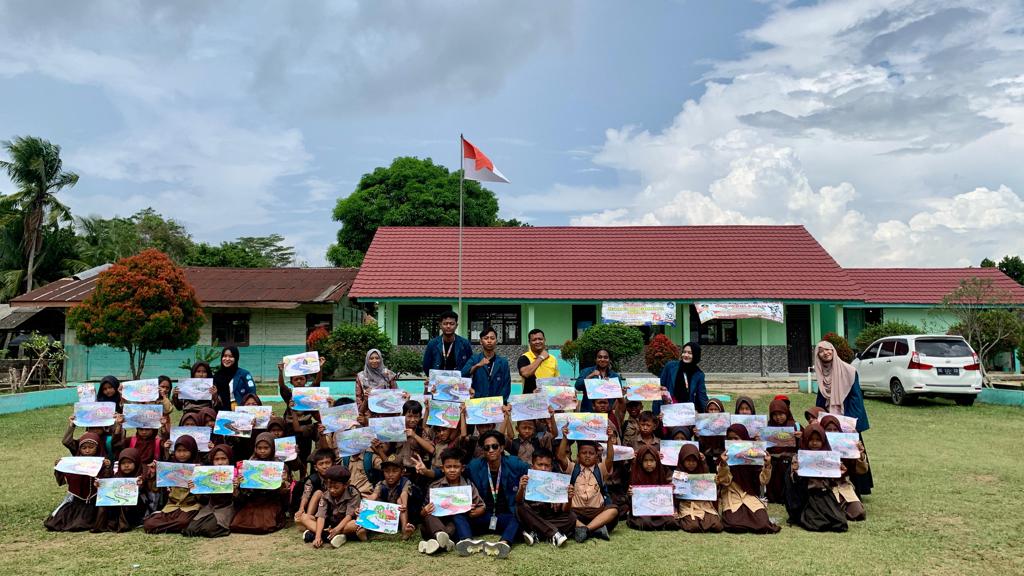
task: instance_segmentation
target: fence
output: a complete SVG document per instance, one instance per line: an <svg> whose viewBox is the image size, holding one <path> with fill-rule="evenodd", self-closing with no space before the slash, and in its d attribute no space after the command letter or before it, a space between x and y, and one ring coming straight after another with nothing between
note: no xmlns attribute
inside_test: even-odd
<svg viewBox="0 0 1024 576"><path fill-rule="evenodd" d="M62 363L54 363L55 372L48 367L45 363L40 365L33 370L33 366L37 361L30 359L0 359L0 393L13 393L33 391L63 387L63 374ZM27 382L25 378L31 371L31 375Z"/></svg>

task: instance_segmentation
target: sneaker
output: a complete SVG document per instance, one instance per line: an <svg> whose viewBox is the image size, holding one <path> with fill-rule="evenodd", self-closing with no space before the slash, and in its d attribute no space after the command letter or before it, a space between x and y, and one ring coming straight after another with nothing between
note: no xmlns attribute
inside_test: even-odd
<svg viewBox="0 0 1024 576"><path fill-rule="evenodd" d="M435 553L439 550L440 546L437 540L433 539L425 541L421 541L418 546L419 552L425 554L430 555Z"/></svg>
<svg viewBox="0 0 1024 576"><path fill-rule="evenodd" d="M447 533L440 531L435 534L435 539L439 546L449 552L451 552L454 548L454 544L451 540Z"/></svg>
<svg viewBox="0 0 1024 576"><path fill-rule="evenodd" d="M484 548L484 554L488 556L495 556L500 559L506 559L508 556L511 548L507 543L501 541L497 542L486 542L483 544Z"/></svg>
<svg viewBox="0 0 1024 576"><path fill-rule="evenodd" d="M585 542L588 538L588 529L584 526L579 526L575 528L575 542L580 543Z"/></svg>
<svg viewBox="0 0 1024 576"><path fill-rule="evenodd" d="M344 534L339 534L330 539L330 543L334 548L338 548L344 544L348 540Z"/></svg>
<svg viewBox="0 0 1024 576"><path fill-rule="evenodd" d="M602 527L594 531L594 536L605 541L610 541L610 536L608 530L606 526L602 526Z"/></svg>
<svg viewBox="0 0 1024 576"><path fill-rule="evenodd" d="M525 543L529 546L535 545L538 539L535 533L529 531L525 531L522 533L522 537Z"/></svg>
<svg viewBox="0 0 1024 576"><path fill-rule="evenodd" d="M302 535L304 543L312 543L315 539L315 535L313 531L309 530L305 530Z"/></svg>
<svg viewBox="0 0 1024 576"><path fill-rule="evenodd" d="M483 543L481 540L467 539L463 539L455 545L456 550L460 556L468 556L483 551Z"/></svg>
<svg viewBox="0 0 1024 576"><path fill-rule="evenodd" d="M567 542L568 538L560 532L556 532L554 536L552 537L551 542L552 545L557 548L561 547Z"/></svg>

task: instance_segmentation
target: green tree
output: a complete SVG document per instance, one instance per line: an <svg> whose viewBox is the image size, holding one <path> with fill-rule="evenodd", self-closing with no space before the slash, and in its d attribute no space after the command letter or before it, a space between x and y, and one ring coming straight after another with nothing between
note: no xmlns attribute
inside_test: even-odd
<svg viewBox="0 0 1024 576"><path fill-rule="evenodd" d="M1022 260L1020 256L1009 256L1007 255L1002 258L998 265L999 270L1000 270L1019 284L1024 285L1024 260Z"/></svg>
<svg viewBox="0 0 1024 576"><path fill-rule="evenodd" d="M607 349L611 354L613 366L617 368L630 358L644 349L643 334L635 327L622 324L595 324L589 328L566 349L565 345L560 351L561 357L582 368L594 364L597 351L601 349ZM567 352L571 358L566 358Z"/></svg>
<svg viewBox="0 0 1024 576"><path fill-rule="evenodd" d="M992 268L996 267L996 262L988 258L984 258L980 263L980 267L985 268Z"/></svg>
<svg viewBox="0 0 1024 576"><path fill-rule="evenodd" d="M35 277L39 262L38 256L43 247L44 231L47 226L56 227L62 222L71 222L70 210L57 199L56 195L62 188L75 186L79 178L77 174L63 170L59 146L38 137L16 137L13 141L4 141L3 145L9 155L9 160L0 160L0 168L6 171L10 180L18 188L15 193L2 197L9 208L0 212L8 212L8 219L0 224L4 226L10 225L15 220L20 220L22 227L22 249L26 255L24 280L26 293L37 286Z"/></svg>
<svg viewBox="0 0 1024 576"><path fill-rule="evenodd" d="M8 222L0 226L0 302L4 302L20 294L25 284L27 268L27 259L22 247L23 236L22 219L18 218L13 207L0 196L0 222ZM80 261L77 254L74 232L70 227L48 224L43 227L42 248L36 255L34 282L37 286L71 275L89 266Z"/></svg>
<svg viewBox="0 0 1024 576"><path fill-rule="evenodd" d="M459 226L459 187L460 173L435 164L431 160L411 157L398 157L386 168L380 167L362 177L354 192L349 196L338 200L333 212L333 219L343 224L337 235L337 243L330 246L326 258L335 266L358 267L379 226ZM494 226L497 222L498 203L494 193L474 181L464 181L464 226Z"/></svg>
<svg viewBox="0 0 1024 576"><path fill-rule="evenodd" d="M246 268L266 268L287 266L295 261L294 248L282 244L284 238L276 233L265 237L242 237L234 241L224 242L217 246L201 243L194 245L183 261L183 265Z"/></svg>
<svg viewBox="0 0 1024 576"><path fill-rule="evenodd" d="M855 340L855 346L859 351L863 351L875 341L881 338L890 336L919 334L923 332L921 327L901 321L888 321L886 322L866 325L863 330L859 333Z"/></svg>
<svg viewBox="0 0 1024 576"><path fill-rule="evenodd" d="M194 247L191 237L183 225L173 219L165 218L151 208L146 208L126 218L117 216L107 219L96 216L81 217L76 219L79 239L79 252L83 260L94 266L112 262L138 253L149 248L156 248L179 264L183 263Z"/></svg>
<svg viewBox="0 0 1024 576"><path fill-rule="evenodd" d="M943 310L952 316L957 320L953 328L969 342L982 361L981 365L984 381L989 382L984 362L991 354L1015 339L1020 330L1020 321L1018 315L1005 309L1006 305L1013 302L1013 294L996 286L991 279L974 277L961 281L959 286L943 298Z"/></svg>
<svg viewBox="0 0 1024 576"><path fill-rule="evenodd" d="M326 362L325 374L350 375L362 369L365 360L365 356L368 351L375 348L380 350L385 360L390 357L392 350L392 345L386 334L375 324L342 324L334 328L328 339L321 339L315 343L315 349Z"/></svg>

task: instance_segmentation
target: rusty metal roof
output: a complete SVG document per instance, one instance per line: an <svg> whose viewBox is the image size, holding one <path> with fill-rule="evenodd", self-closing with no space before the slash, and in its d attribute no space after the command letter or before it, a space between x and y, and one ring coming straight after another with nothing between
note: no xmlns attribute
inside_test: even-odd
<svg viewBox="0 0 1024 576"><path fill-rule="evenodd" d="M203 267L185 267L183 271L203 305L214 307L288 307L305 303L336 303L346 295L358 272L357 268L276 268L254 269ZM92 292L97 280L97 275L86 278L63 278L10 300L11 306L56 307L70 307L82 301Z"/></svg>

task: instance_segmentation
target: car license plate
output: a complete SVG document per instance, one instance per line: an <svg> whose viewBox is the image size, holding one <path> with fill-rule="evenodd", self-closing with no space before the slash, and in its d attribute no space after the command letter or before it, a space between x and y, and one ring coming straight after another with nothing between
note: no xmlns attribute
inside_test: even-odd
<svg viewBox="0 0 1024 576"><path fill-rule="evenodd" d="M959 375L960 369L956 367L937 367L937 375L944 375L955 376Z"/></svg>

